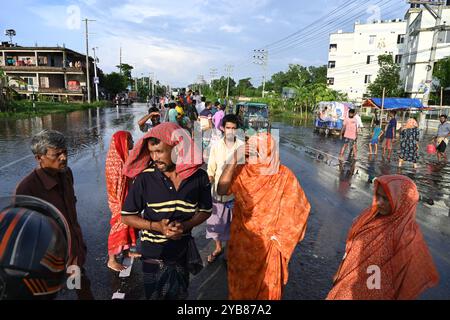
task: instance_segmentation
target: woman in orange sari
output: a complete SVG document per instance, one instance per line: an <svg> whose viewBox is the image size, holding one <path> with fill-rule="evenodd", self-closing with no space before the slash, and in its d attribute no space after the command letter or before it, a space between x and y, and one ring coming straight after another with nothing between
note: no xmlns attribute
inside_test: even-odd
<svg viewBox="0 0 450 320"><path fill-rule="evenodd" d="M260 133L250 138L246 146L245 154L247 160L245 165L237 165L237 158L239 150L235 155L234 159L229 161L219 181L218 194L234 193L235 197L235 202L231 227L228 255L228 281L229 299L238 300L277 300L281 299L284 287L288 280L288 264L295 247L303 239L310 210L310 205L295 175L286 167L280 164L278 145L270 134Z"/></svg>
<svg viewBox="0 0 450 320"><path fill-rule="evenodd" d="M436 285L439 280L439 276L429 251L416 220L416 209L419 199L417 188L413 181L406 176L396 175L378 177L375 181L374 186L375 195L371 207L365 210L355 221L349 233L344 258L335 277L333 287L329 293L327 299L392 300L400 300L415 299L426 289Z"/></svg>
<svg viewBox="0 0 450 320"><path fill-rule="evenodd" d="M108 253L109 257L107 266L114 271L121 271L125 269L123 265L117 262L116 258L121 252L129 249L136 245L136 237L135 230L126 225L121 222L121 211L123 203L126 197L130 180L122 174L123 167L128 156L129 150L133 149L133 140L131 134L126 131L118 131L113 135L106 160L106 166L105 170L107 191L108 195L108 202L112 215L110 222L111 228L108 240Z"/></svg>

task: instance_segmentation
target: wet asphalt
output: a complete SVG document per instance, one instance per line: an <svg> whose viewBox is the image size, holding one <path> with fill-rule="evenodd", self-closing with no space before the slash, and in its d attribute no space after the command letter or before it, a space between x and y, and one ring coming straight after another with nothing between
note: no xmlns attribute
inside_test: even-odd
<svg viewBox="0 0 450 320"><path fill-rule="evenodd" d="M434 158L422 152L419 168L415 170L407 164L400 172L397 167L397 155L389 162L378 159L369 159L367 155L370 133L367 128L358 140L359 155L356 163L347 162L340 164L337 158L342 142L334 137L327 137L313 132L311 121L274 122L274 128L280 129L280 150L282 162L296 174L311 204L312 209L305 238L297 247L292 257L289 268L289 282L285 289L283 299L294 300L307 300L324 299L331 287L331 280L339 265L344 251L347 234L353 219L371 203L373 190L372 178L381 175L399 173L411 177L416 183L422 198L417 211L417 218L441 277L439 285L426 291L419 299L450 299L450 165L438 165ZM147 108L145 104L136 104L130 107L85 110L66 114L57 114L31 119L12 121L0 120L0 197L11 195L17 183L36 166L29 147L31 136L45 128L59 130L69 138L69 165L74 173L78 215L88 249L86 268L95 299L109 300L116 291L125 292L125 299L144 299L140 261L136 260L129 278L120 278L106 267L110 212L107 203L104 169L105 159L111 137L118 130L130 130L136 142L143 134L136 125L139 118L146 114ZM226 261L222 255L215 263L205 266L201 273L191 279L190 290L190 299L227 299ZM196 228L193 233L204 260L213 247L212 243L205 239L205 225ZM77 299L73 291L64 290L57 299ZM420 149L424 151L428 139L433 132L426 132Z"/></svg>

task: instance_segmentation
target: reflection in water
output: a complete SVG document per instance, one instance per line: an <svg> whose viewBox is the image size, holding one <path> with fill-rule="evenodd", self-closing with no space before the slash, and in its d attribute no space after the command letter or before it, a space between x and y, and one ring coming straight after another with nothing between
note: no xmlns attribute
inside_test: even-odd
<svg viewBox="0 0 450 320"><path fill-rule="evenodd" d="M441 202L440 206L446 206L450 209L450 168L447 164L437 163L435 156L431 156L426 153L426 146L431 139L433 132L426 133L421 143L420 150L420 161L416 170L411 166L406 165L400 169L397 167L398 153L395 149L391 161L384 160L381 156L381 148L379 148L379 156L369 156L368 146L371 138L371 133L369 129L365 129L362 134L358 138L358 158L356 164L356 174L353 178L370 184L377 176L395 174L402 174L409 177L415 181L424 202L431 203ZM345 169L349 165L344 163L344 173L342 171L342 166L339 162L337 157L343 142L337 137L332 136L328 137L313 132L313 127L311 121L292 121L288 124L284 123L274 123L273 128L282 129L281 142L286 143L304 152L308 156L322 162L327 165L339 169L339 177L340 188L345 193L350 187L350 180L341 179L349 176L344 174L353 170ZM303 125L303 127L290 127L290 123Z"/></svg>

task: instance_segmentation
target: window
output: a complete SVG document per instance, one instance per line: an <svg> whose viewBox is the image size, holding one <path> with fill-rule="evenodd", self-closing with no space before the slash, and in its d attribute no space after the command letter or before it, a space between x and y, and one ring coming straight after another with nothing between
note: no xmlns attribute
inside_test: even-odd
<svg viewBox="0 0 450 320"><path fill-rule="evenodd" d="M45 88L49 88L49 77L40 77L40 87Z"/></svg>
<svg viewBox="0 0 450 320"><path fill-rule="evenodd" d="M328 68L332 69L330 68L335 68L336 64L336 62L334 61L329 61L328 66Z"/></svg>
<svg viewBox="0 0 450 320"><path fill-rule="evenodd" d="M334 85L334 78L327 78L327 84L330 85Z"/></svg>
<svg viewBox="0 0 450 320"><path fill-rule="evenodd" d="M404 34L400 34L399 36L398 34L397 43L398 44L403 44L405 40L405 36Z"/></svg>
<svg viewBox="0 0 450 320"><path fill-rule="evenodd" d="M370 63L374 60L374 56L372 55L368 55L367 58L367 64L372 64Z"/></svg>
<svg viewBox="0 0 450 320"><path fill-rule="evenodd" d="M365 75L365 82L363 83L367 84L370 84L371 82L372 75Z"/></svg>
<svg viewBox="0 0 450 320"><path fill-rule="evenodd" d="M376 39L376 35L370 35L369 38L369 45L373 45L374 44Z"/></svg>
<svg viewBox="0 0 450 320"><path fill-rule="evenodd" d="M330 46L329 51L332 52L336 52L337 50L337 44L330 44Z"/></svg>
<svg viewBox="0 0 450 320"><path fill-rule="evenodd" d="M448 30L444 31L441 31L439 34L438 39L438 43L450 43L450 31Z"/></svg>
<svg viewBox="0 0 450 320"><path fill-rule="evenodd" d="M395 63L397 64L401 64L402 60L402 55L396 55L395 58Z"/></svg>

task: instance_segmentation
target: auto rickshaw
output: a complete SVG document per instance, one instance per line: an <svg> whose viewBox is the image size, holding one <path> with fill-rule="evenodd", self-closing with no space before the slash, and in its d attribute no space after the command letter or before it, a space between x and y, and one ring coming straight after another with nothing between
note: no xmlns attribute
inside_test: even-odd
<svg viewBox="0 0 450 320"><path fill-rule="evenodd" d="M265 132L269 132L271 127L270 119L269 118L270 114L268 105L263 103L245 102L241 102L236 105L236 114L238 118L240 128L246 131Z"/></svg>

